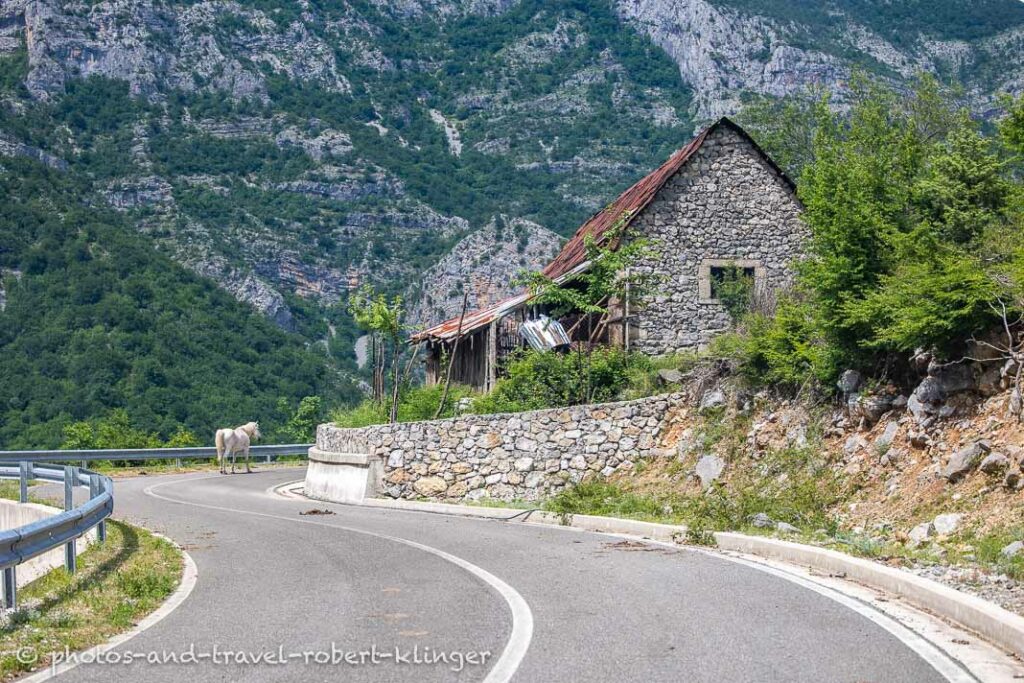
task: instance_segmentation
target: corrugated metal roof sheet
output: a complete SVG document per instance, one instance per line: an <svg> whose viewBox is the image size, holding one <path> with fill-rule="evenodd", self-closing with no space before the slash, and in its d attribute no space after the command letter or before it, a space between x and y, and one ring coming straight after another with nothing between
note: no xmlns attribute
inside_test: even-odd
<svg viewBox="0 0 1024 683"><path fill-rule="evenodd" d="M724 117L703 130L686 145L677 151L657 169L626 190L608 206L596 213L581 226L553 260L542 271L545 276L558 280L585 266L586 253L585 240L589 234L600 245L612 228L622 220L624 229L646 208L669 179L682 168L714 130L723 125L735 131L748 141L773 169L792 189L796 187L785 174L742 128ZM529 295L525 292L482 310L467 314L461 328L464 334L490 323L529 300ZM453 339L457 335L459 318L457 317L412 335L413 343L432 339L444 340Z"/></svg>

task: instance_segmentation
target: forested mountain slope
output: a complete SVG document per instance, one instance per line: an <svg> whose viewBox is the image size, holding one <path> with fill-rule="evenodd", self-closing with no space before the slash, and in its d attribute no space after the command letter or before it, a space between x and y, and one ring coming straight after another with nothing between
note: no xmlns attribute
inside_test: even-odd
<svg viewBox="0 0 1024 683"><path fill-rule="evenodd" d="M236 332L256 325L229 298L207 288L210 280L291 335L258 326L277 354L295 353L288 366L323 369L319 348L326 347L334 369L303 375L310 384L352 367L353 326L342 308L347 291L364 281L394 292L427 291L420 279L461 240L502 215L535 223L563 236L689 139L696 126L722 113L734 113L752 98L785 96L812 87L835 89L840 103L855 68L900 85L921 69L964 82L965 96L979 114L991 115L997 93L1024 89L1024 2L989 0L974 3L865 0L783 2L775 0L381 0L9 0L0 7L0 153L6 192L43 215L48 204L64 207L44 217L88 215L103 227L102 242L135 245L122 256L160 265L175 283L189 270L200 279L159 288L158 295L213 315L224 306ZM24 233L10 213L2 223L7 313L0 313L6 344L23 344L33 319L7 325L24 304L13 271L28 272L23 261L37 244L8 247L6 236ZM101 411L148 391L138 390L56 411L26 397L15 410L41 410L30 422ZM133 406L154 429L178 421L205 427L207 419L245 411L205 409L173 418L155 403ZM52 304L73 320L93 303L53 293ZM309 385L273 390L290 398L323 387ZM85 271L60 267L70 290ZM468 270L446 274L446 283L474 277ZM431 297L460 301L448 285ZM240 392L263 406L277 397ZM105 282L102 297L118 293L119 281ZM420 305L417 316L452 308Z"/></svg>
<svg viewBox="0 0 1024 683"><path fill-rule="evenodd" d="M355 396L355 390L338 376L323 352L318 352L235 301L208 280L197 277L158 253L111 209L82 206L79 193L83 190L75 179L30 160L3 159L0 172L0 281L5 294L0 310L0 444L5 448L24 446L57 446L65 423L101 415L114 408L126 408L137 426L169 437L181 424L208 442L214 427L256 419L268 424L283 421L276 402L283 397L293 406L299 396L319 394L336 401Z"/></svg>

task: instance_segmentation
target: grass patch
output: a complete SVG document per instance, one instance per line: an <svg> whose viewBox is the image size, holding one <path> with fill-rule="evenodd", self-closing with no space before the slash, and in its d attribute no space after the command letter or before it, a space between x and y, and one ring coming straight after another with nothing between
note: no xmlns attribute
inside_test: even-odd
<svg viewBox="0 0 1024 683"><path fill-rule="evenodd" d="M50 653L66 648L75 651L92 647L129 628L162 604L179 584L182 568L182 554L170 543L142 529L118 521L108 521L106 543L93 545L78 557L78 572L71 576L62 568L56 569L19 590L19 609L8 615L0 630L0 675L6 681L34 669L41 669L48 665ZM38 656L38 662L28 664L18 661L17 652L23 648L31 648Z"/></svg>

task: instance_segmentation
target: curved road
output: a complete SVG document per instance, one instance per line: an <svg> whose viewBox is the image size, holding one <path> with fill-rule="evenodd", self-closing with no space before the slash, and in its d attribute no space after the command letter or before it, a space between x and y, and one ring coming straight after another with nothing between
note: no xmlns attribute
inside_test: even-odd
<svg viewBox="0 0 1024 683"><path fill-rule="evenodd" d="M61 681L476 681L502 678L492 667L508 646L515 681L701 681L918 682L947 680L895 636L860 614L782 578L702 552L643 545L607 536L534 525L315 503L268 494L269 487L302 477L301 469L275 470L240 476L197 474L116 481L117 516L166 534L185 546L198 566L199 579L190 597L166 618L114 650L122 654L195 653L200 662L183 666L149 663L82 665L59 676ZM378 664L363 653L363 664L316 662L330 656L333 651L378 652ZM290 658L287 664L223 663L241 652L251 660L266 652ZM397 650L406 656L448 654L449 663L396 662L383 657ZM487 651L486 664L466 664L457 672L457 655ZM313 507L333 509L334 515L299 515ZM217 664L201 656L218 651Z"/></svg>

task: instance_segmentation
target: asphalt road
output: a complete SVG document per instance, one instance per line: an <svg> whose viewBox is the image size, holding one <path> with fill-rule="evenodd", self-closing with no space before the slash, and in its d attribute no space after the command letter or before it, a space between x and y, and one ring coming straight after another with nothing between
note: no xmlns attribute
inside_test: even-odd
<svg viewBox="0 0 1024 683"><path fill-rule="evenodd" d="M190 597L163 620L113 651L136 659L132 664L84 664L59 676L60 681L483 681L508 645L526 649L514 673L514 681L664 681L694 683L708 681L918 682L946 680L900 640L859 613L784 579L703 552L640 545L605 536L523 524L288 500L267 492L273 485L301 478L302 470L274 470L246 475L195 474L116 481L116 516L168 535L186 547L198 566L198 581ZM508 597L483 577L489 573L529 609L514 618ZM138 660L193 652L198 663L164 664ZM487 652L486 664L457 665L458 656ZM446 653L449 662L414 663L416 648L421 659ZM362 664L339 662L341 652L355 652ZM299 515L313 507L333 509L334 515ZM250 663L263 652L286 663ZM385 658L397 650L408 662ZM217 663L201 656L218 652Z"/></svg>

